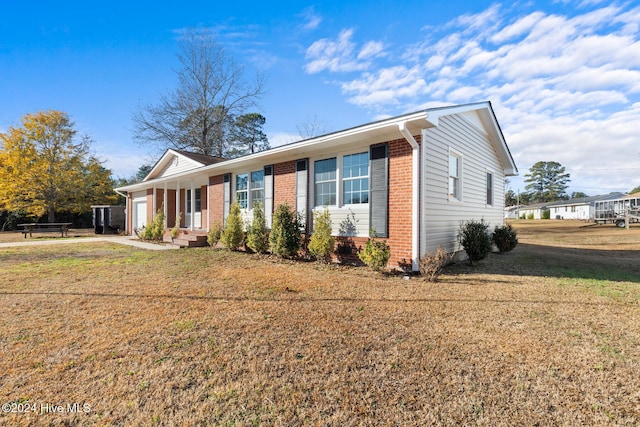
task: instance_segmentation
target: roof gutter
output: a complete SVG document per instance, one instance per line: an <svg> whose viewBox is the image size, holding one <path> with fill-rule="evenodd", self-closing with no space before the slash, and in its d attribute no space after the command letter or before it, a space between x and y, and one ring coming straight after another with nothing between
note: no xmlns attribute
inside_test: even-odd
<svg viewBox="0 0 640 427"><path fill-rule="evenodd" d="M420 238L420 205L419 201L420 187L420 146L407 127L407 120L398 123L398 127L400 132L412 148L412 267L413 271L418 271L419 267L420 247L419 248Z"/></svg>

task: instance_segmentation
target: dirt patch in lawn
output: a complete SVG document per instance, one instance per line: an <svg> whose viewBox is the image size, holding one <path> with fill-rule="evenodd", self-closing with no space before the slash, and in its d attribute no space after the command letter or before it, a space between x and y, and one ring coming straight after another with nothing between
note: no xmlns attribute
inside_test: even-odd
<svg viewBox="0 0 640 427"><path fill-rule="evenodd" d="M103 243L0 250L0 394L11 411L0 412L0 425L570 425L636 425L640 423L640 301L638 265L640 246L639 232L612 228L584 229L564 222L565 231L526 222L519 228L521 244L511 253L491 256L474 268L462 263L451 266L438 284L377 274L364 269L279 261L271 258L202 249L156 252ZM568 234L585 232L576 245Z"/></svg>

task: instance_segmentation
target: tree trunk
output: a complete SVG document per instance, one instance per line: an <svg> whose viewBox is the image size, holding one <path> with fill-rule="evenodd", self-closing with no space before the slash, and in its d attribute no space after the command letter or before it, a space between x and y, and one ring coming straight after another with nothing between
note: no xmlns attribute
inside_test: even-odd
<svg viewBox="0 0 640 427"><path fill-rule="evenodd" d="M53 206L49 206L48 209L48 222L50 223L54 223L55 221L55 211Z"/></svg>

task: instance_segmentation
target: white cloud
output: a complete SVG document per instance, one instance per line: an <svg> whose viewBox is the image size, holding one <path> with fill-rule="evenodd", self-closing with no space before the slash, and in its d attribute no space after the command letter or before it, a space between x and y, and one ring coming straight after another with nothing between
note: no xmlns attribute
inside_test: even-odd
<svg viewBox="0 0 640 427"><path fill-rule="evenodd" d="M514 38L528 33L545 15L541 12L534 12L520 19L513 24L507 26L490 38L495 43L500 43L505 42Z"/></svg>
<svg viewBox="0 0 640 427"><path fill-rule="evenodd" d="M337 40L322 40L308 48L308 72L360 71L353 79L340 81L340 87L350 103L375 111L378 116L400 114L410 108L431 105L441 100L447 103L463 103L486 99L492 101L505 134L523 174L538 160L556 160L577 171L583 184L595 188L613 187L632 188L640 183L627 173L619 172L639 163L640 115L640 8L632 4L616 5L594 2L586 2L569 14L553 14L533 9L517 15L500 5L495 5L478 14L461 16L440 29L431 27L424 37L405 47L402 55L384 57L385 64L375 69L358 61L352 30L342 33ZM380 59L384 53L384 46L369 50ZM596 172L604 167L609 174Z"/></svg>
<svg viewBox="0 0 640 427"><path fill-rule="evenodd" d="M304 31L311 31L317 29L322 21L322 17L316 13L314 7L309 7L304 10L301 15L305 22L299 26Z"/></svg>
<svg viewBox="0 0 640 427"><path fill-rule="evenodd" d="M342 72L363 71L368 69L371 65L371 59L380 56L384 54L384 45L380 42L370 41L364 44L363 48L357 51L356 44L351 40L354 33L354 29L346 29L341 31L336 40L324 38L316 41L307 49L306 56L308 61L305 67L306 71L311 74L318 73L325 70L332 72Z"/></svg>

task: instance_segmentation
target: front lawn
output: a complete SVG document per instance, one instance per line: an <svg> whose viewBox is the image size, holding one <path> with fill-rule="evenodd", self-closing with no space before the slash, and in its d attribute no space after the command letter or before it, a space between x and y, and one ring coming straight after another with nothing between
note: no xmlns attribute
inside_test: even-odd
<svg viewBox="0 0 640 427"><path fill-rule="evenodd" d="M520 231L520 245L511 253L491 256L477 266L453 265L436 285L395 275L385 276L360 268L331 267L207 249L153 252L108 243L0 249L0 396L4 399L0 425L478 425L639 425L640 415L640 229L579 228L579 224L522 223L514 224Z"/></svg>

